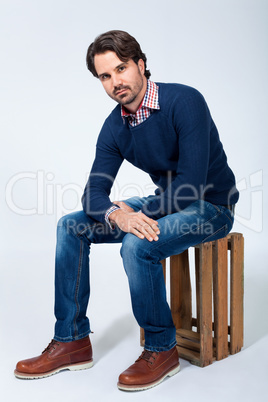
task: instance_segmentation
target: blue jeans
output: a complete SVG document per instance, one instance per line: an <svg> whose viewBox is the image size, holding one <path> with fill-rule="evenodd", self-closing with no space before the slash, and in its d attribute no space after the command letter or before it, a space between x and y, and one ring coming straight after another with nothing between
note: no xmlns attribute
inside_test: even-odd
<svg viewBox="0 0 268 402"><path fill-rule="evenodd" d="M203 242L215 240L227 236L233 225L234 217L228 208L201 200L193 203L183 211L166 216L158 220L160 231L159 240L150 242L146 239L141 239L130 233L123 232L117 228L113 230L106 225L96 222L82 211L71 213L61 218L58 223L57 236L55 284L55 313L56 319L54 339L63 342L68 342L83 338L91 332L89 321L86 314L90 292L89 275L89 255L91 243L115 243L122 242L121 253L123 263L129 282L133 312L138 324L145 330L145 348L154 351L165 351L171 349L176 343L175 336L176 332L173 322L170 309L166 299L166 291L162 267L160 261L172 255L181 253L190 247ZM136 211L140 210L143 204L155 196L143 197L145 198L134 197L124 201Z"/></svg>

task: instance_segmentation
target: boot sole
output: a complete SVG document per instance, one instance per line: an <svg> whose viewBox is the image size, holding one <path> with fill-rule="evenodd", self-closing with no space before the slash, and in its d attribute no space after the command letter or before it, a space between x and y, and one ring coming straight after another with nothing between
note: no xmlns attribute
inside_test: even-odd
<svg viewBox="0 0 268 402"><path fill-rule="evenodd" d="M118 387L118 389L126 391L140 391L144 390L149 389L156 386L162 382L166 377L170 377L176 374L180 371L180 364L179 364L173 368L159 379L151 383L144 384L140 385L131 385L121 384L119 381L117 385Z"/></svg>
<svg viewBox="0 0 268 402"><path fill-rule="evenodd" d="M31 374L19 372L16 370L14 370L14 374L17 378L24 379L38 379L48 377L58 373L61 371L66 370L75 371L87 369L91 368L93 365L93 360L90 360L90 361L63 366L45 373L35 374Z"/></svg>

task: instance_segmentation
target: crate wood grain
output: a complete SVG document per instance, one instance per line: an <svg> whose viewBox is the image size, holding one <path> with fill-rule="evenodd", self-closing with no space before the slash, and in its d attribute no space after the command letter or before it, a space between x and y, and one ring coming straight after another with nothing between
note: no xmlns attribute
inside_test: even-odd
<svg viewBox="0 0 268 402"><path fill-rule="evenodd" d="M214 308L214 336L216 340L216 355L217 361L227 357L229 353L228 350L228 241L226 237L217 241L216 240L213 250L213 286Z"/></svg>
<svg viewBox="0 0 268 402"><path fill-rule="evenodd" d="M192 296L190 272L188 250L178 255L170 256L170 304L172 315L176 330L177 347L180 357L188 360L193 364L204 367L216 360L220 360L240 351L243 345L243 311L244 289L244 239L242 233L231 233L225 238L195 246L195 258L196 310L196 317L192 317ZM228 268L230 272L230 296L228 299ZM144 345L144 333L141 329L141 345ZM162 261L164 276L166 272L165 261ZM228 311L230 311L230 325L228 325ZM228 249L230 253L230 259L228 259Z"/></svg>

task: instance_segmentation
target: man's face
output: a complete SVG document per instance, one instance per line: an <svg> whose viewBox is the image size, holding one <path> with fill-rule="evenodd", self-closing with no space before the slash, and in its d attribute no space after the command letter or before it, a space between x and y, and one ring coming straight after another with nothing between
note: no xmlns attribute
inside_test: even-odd
<svg viewBox="0 0 268 402"><path fill-rule="evenodd" d="M144 61L139 60L138 65L131 59L126 62L121 61L117 56L115 52L107 51L106 53L95 55L94 60L96 70L99 78L107 94L113 99L122 105L126 106L131 112L135 112L138 108L145 94L147 86L147 81L144 75Z"/></svg>

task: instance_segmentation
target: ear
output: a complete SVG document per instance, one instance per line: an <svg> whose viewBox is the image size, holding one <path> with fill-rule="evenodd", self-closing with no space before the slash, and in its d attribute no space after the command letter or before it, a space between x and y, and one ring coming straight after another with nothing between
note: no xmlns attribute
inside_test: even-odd
<svg viewBox="0 0 268 402"><path fill-rule="evenodd" d="M145 73L145 68L144 61L141 59L139 59L138 64L138 66L142 75Z"/></svg>

